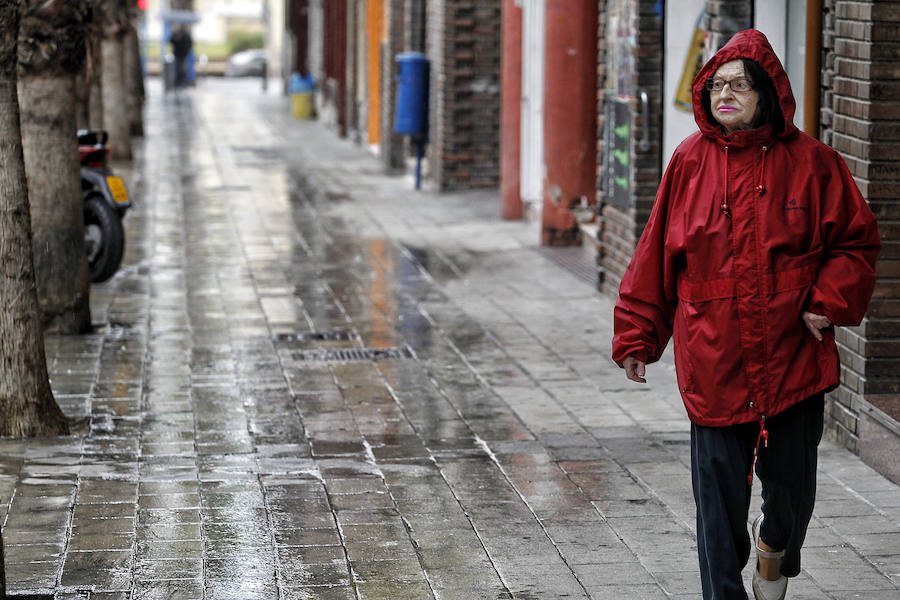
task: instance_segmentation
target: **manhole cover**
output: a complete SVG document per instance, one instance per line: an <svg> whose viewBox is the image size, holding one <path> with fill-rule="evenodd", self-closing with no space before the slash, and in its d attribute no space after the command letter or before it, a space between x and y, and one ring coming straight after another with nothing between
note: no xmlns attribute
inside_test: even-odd
<svg viewBox="0 0 900 600"><path fill-rule="evenodd" d="M280 333L273 336L275 341L280 342L290 342L345 341L355 341L359 339L356 333L349 331L332 331L328 332L302 332Z"/></svg>
<svg viewBox="0 0 900 600"><path fill-rule="evenodd" d="M291 353L291 358L298 361L317 362L353 362L374 360L411 358L412 355L408 348L387 348L383 349L361 348L348 348L346 349L328 349L302 350Z"/></svg>

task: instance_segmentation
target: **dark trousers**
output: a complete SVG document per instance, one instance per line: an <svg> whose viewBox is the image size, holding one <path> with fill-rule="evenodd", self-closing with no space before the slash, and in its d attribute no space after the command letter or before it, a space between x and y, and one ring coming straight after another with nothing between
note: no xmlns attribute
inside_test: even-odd
<svg viewBox="0 0 900 600"><path fill-rule="evenodd" d="M703 600L747 600L741 573L750 556L751 542L748 526L748 514L751 498L751 487L747 480L761 426L756 422L723 427L707 427L692 425L692 482L697 511L697 533ZM768 445L760 443L755 472L762 485L762 511L765 516L760 536L771 548L786 550L779 569L784 576L793 577L800 572L800 551L814 507L816 484L817 450L823 431L824 396L819 394L767 419Z"/></svg>
<svg viewBox="0 0 900 600"><path fill-rule="evenodd" d="M176 88L186 87L188 83L187 56L175 58L175 80L174 84Z"/></svg>

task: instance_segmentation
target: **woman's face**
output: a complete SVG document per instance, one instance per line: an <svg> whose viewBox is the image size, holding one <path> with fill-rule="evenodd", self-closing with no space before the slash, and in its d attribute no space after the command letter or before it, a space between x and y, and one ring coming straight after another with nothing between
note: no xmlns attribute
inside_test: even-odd
<svg viewBox="0 0 900 600"><path fill-rule="evenodd" d="M732 83L745 78L743 62L739 60L733 60L720 66L713 76L713 81L719 81L729 83L719 91L710 90L710 100L713 117L729 133L736 130L751 128L755 118L759 102L759 94L754 88L741 92L732 90ZM752 86L754 82L749 82Z"/></svg>

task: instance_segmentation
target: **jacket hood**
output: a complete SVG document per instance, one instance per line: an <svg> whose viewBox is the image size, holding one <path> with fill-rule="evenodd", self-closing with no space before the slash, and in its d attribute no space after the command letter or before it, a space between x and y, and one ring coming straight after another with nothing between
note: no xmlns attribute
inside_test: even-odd
<svg viewBox="0 0 900 600"><path fill-rule="evenodd" d="M777 137L786 138L793 137L798 131L793 122L796 104L787 74L764 34L757 30L749 29L735 34L699 71L692 85L692 101L695 120L704 135L715 138L723 135L720 126L704 108L703 101L705 96L708 104L709 92L705 86L708 78L712 77L718 68L723 64L736 59L750 59L759 63L773 81L785 123L784 130L777 132Z"/></svg>

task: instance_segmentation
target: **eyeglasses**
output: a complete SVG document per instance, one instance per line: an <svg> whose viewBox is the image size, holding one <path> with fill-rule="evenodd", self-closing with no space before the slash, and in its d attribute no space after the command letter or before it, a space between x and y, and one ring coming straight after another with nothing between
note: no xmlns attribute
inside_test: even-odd
<svg viewBox="0 0 900 600"><path fill-rule="evenodd" d="M706 86L709 91L719 93L723 91L725 85L729 85L730 89L735 93L745 93L750 91L753 89L753 85L751 81L742 77L729 80L709 78L706 82Z"/></svg>

